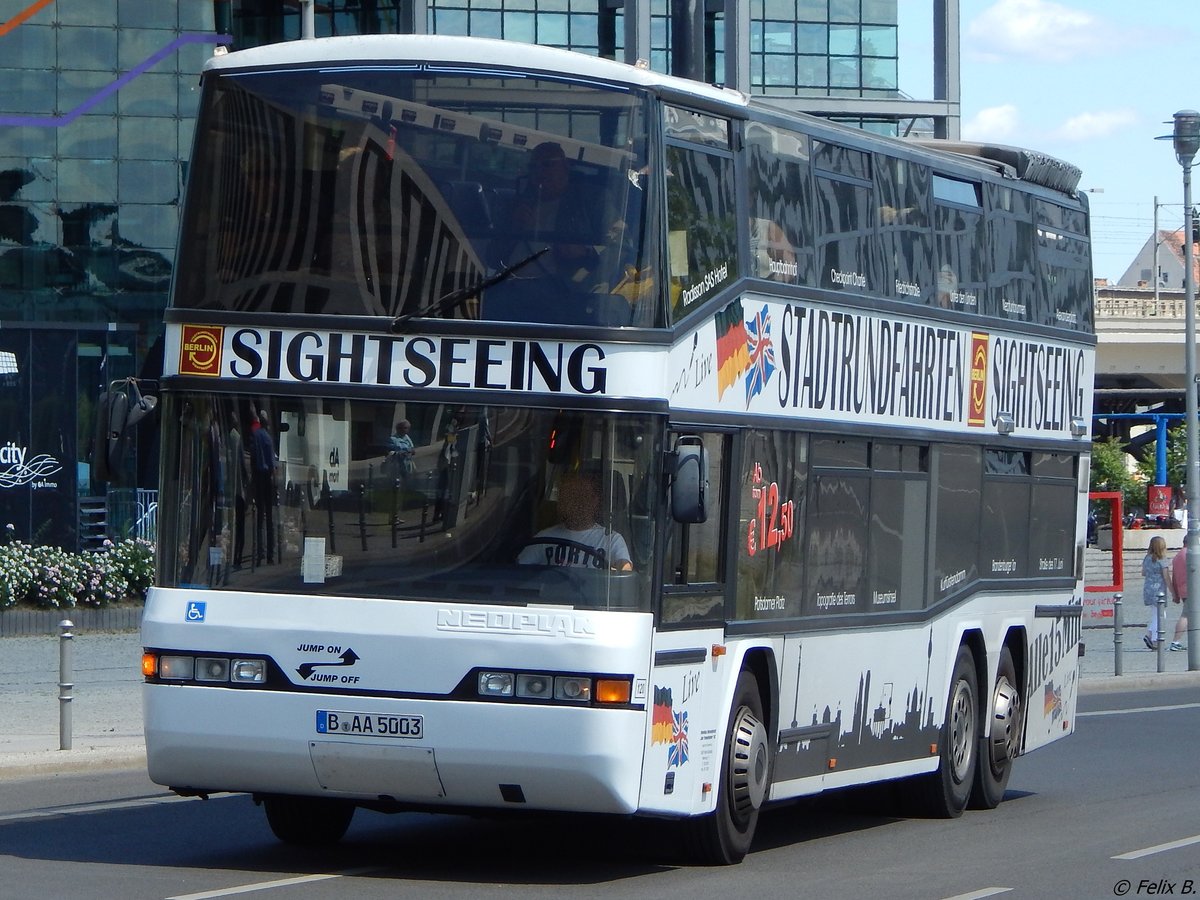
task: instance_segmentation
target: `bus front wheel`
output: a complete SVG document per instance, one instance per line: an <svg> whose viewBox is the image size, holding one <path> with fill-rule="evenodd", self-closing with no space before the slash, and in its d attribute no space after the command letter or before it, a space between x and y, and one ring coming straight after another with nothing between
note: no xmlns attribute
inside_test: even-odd
<svg viewBox="0 0 1200 900"><path fill-rule="evenodd" d="M972 650L964 644L959 649L950 684L945 717L938 740L939 767L936 771L917 777L908 785L912 804L919 814L936 818L957 818L967 806L975 779L979 746L979 708L977 678Z"/></svg>
<svg viewBox="0 0 1200 900"><path fill-rule="evenodd" d="M1007 646L1002 649L998 666L996 683L989 709L991 730L988 736L981 734L975 782L970 804L974 809L993 809L1002 801L1011 773L1014 759L1020 752L1022 738L1023 706L1012 655Z"/></svg>
<svg viewBox="0 0 1200 900"><path fill-rule="evenodd" d="M293 845L310 847L333 845L343 837L349 826L355 811L355 805L347 801L323 798L284 796L265 797L263 803L268 823L274 835L282 842Z"/></svg>
<svg viewBox="0 0 1200 900"><path fill-rule="evenodd" d="M760 688L754 675L744 670L739 676L728 722L715 812L685 822L693 857L707 864L728 865L739 863L749 850L756 829L759 812L767 797L771 774L771 747L766 727Z"/></svg>

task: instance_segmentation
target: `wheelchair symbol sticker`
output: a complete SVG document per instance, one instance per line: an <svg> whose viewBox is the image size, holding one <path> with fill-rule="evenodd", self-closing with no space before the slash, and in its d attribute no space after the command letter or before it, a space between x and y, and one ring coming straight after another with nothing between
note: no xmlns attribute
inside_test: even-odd
<svg viewBox="0 0 1200 900"><path fill-rule="evenodd" d="M200 601L193 601L188 603L186 613L186 621L191 622L202 622L205 620L206 608L206 602Z"/></svg>

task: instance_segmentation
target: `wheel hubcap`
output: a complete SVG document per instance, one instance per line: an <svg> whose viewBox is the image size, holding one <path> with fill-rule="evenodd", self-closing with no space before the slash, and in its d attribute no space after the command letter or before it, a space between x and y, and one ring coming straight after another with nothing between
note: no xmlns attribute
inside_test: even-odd
<svg viewBox="0 0 1200 900"><path fill-rule="evenodd" d="M963 782L969 774L972 747L975 740L975 725L972 693L966 681L959 680L955 685L953 697L950 707L949 737L950 741L950 760L955 781Z"/></svg>
<svg viewBox="0 0 1200 900"><path fill-rule="evenodd" d="M1002 676L997 683L993 700L993 716L990 745L990 759L993 769L1000 769L1019 753L1020 735L1020 695L1007 677Z"/></svg>
<svg viewBox="0 0 1200 900"><path fill-rule="evenodd" d="M765 727L749 709L741 708L730 737L730 785L733 811L742 822L763 805L769 782L769 751Z"/></svg>

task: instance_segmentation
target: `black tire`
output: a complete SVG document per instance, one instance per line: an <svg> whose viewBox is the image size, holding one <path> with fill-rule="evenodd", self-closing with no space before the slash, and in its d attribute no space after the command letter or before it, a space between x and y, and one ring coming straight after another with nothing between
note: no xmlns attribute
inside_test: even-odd
<svg viewBox="0 0 1200 900"><path fill-rule="evenodd" d="M967 805L974 784L979 750L979 704L977 678L972 651L964 644L959 649L948 692L945 719L939 733L939 768L935 771L912 779L906 787L909 804L918 815L935 818L955 818L961 815Z"/></svg>
<svg viewBox="0 0 1200 900"><path fill-rule="evenodd" d="M1024 714L1023 700L1018 684L1014 662L1008 647L1003 647L999 660L996 683L990 703L985 709L985 714L990 716L991 734L985 737L981 732L975 781L970 800L970 807L974 809L994 809L1003 799L1011 773L1013 762L1021 749Z"/></svg>
<svg viewBox="0 0 1200 900"><path fill-rule="evenodd" d="M727 726L715 812L688 820L684 824L691 857L698 862L711 865L732 865L742 861L752 844L760 810L766 801L771 781L772 749L766 726L760 689L756 678L749 671L742 671L739 676Z"/></svg>
<svg viewBox="0 0 1200 900"><path fill-rule="evenodd" d="M355 811L355 805L347 801L323 798L284 796L272 796L264 799L263 803L268 823L274 835L281 841L290 845L311 847L332 845L338 842L348 829Z"/></svg>

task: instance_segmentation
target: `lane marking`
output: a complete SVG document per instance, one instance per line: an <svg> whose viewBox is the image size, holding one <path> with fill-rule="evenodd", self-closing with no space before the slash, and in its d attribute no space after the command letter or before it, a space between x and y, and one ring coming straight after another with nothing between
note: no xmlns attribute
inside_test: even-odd
<svg viewBox="0 0 1200 900"><path fill-rule="evenodd" d="M1181 704L1124 709L1102 710L1087 712L1076 712L1076 718L1121 715L1150 712L1183 710L1200 708L1200 703Z"/></svg>
<svg viewBox="0 0 1200 900"><path fill-rule="evenodd" d="M279 879L274 881L254 883L226 888L169 897L165 900L207 900L304 884L313 883L345 877L385 871L384 867L372 866L345 870L339 873L317 874Z"/></svg>
<svg viewBox="0 0 1200 900"><path fill-rule="evenodd" d="M1012 891L1012 888L1004 887L990 887L981 889L972 892L956 895L952 897L944 898L944 900L981 900L985 898L994 896Z"/></svg>
<svg viewBox="0 0 1200 900"><path fill-rule="evenodd" d="M1164 852L1200 843L1200 835L1199 835L1157 845L1111 857L1115 860L1134 860Z"/></svg>
<svg viewBox="0 0 1200 900"><path fill-rule="evenodd" d="M110 801L72 806L50 808L0 815L0 823L50 818L136 808L197 799L192 797L184 797L172 794L160 796L148 797L117 801Z"/></svg>

